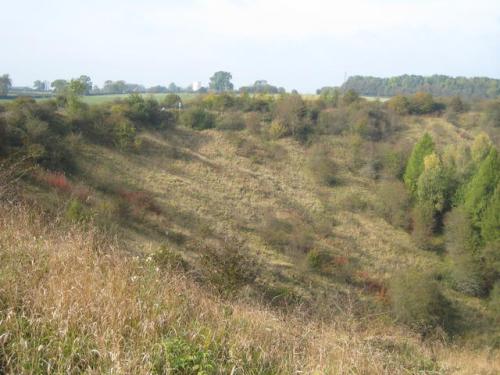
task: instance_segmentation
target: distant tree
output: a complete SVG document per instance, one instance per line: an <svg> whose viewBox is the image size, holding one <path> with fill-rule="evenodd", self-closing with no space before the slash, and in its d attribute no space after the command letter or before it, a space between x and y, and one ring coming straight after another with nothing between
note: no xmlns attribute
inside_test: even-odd
<svg viewBox="0 0 500 375"><path fill-rule="evenodd" d="M223 71L218 71L211 77L210 78L209 88L217 92L232 91L234 86L231 82L232 77L231 73Z"/></svg>
<svg viewBox="0 0 500 375"><path fill-rule="evenodd" d="M169 84L168 88L168 92L173 93L178 93L182 91L183 90L179 87L173 82Z"/></svg>
<svg viewBox="0 0 500 375"><path fill-rule="evenodd" d="M288 95L285 95L279 98L275 104L274 115L276 122L282 125L286 130L284 135L291 135L300 140L305 140L305 138L308 124L306 118L307 112L307 108L304 101L300 95L296 94L292 94Z"/></svg>
<svg viewBox="0 0 500 375"><path fill-rule="evenodd" d="M363 76L351 76L342 86L343 91L354 89L362 95L371 96L389 96L414 94L421 91L437 96L460 96L466 98L495 98L500 96L500 80L496 79L477 77L473 78L457 77L452 77L441 75L426 76L408 75L396 76L398 77L382 78Z"/></svg>
<svg viewBox="0 0 500 375"><path fill-rule="evenodd" d="M45 82L40 80L35 80L33 84L34 89L38 91L44 91L46 90L46 86Z"/></svg>
<svg viewBox="0 0 500 375"><path fill-rule="evenodd" d="M87 89L87 86L85 82L79 79L72 79L67 86L68 92L70 95L79 96L84 95Z"/></svg>
<svg viewBox="0 0 500 375"><path fill-rule="evenodd" d="M81 75L78 79L83 84L85 88L83 94L86 95L90 94L91 91L93 86L92 81L90 77L85 75Z"/></svg>
<svg viewBox="0 0 500 375"><path fill-rule="evenodd" d="M412 194L416 195L418 179L423 171L424 169L424 160L426 156L431 154L434 150L434 143L430 135L426 133L419 142L415 144L407 164L403 179L406 185Z"/></svg>
<svg viewBox="0 0 500 375"><path fill-rule="evenodd" d="M56 94L62 94L66 89L68 85L68 82L65 80L61 79L57 79L51 83L51 86Z"/></svg>
<svg viewBox="0 0 500 375"><path fill-rule="evenodd" d="M12 86L12 82L9 75L7 74L3 74L5 75L0 76L0 96L6 96Z"/></svg>

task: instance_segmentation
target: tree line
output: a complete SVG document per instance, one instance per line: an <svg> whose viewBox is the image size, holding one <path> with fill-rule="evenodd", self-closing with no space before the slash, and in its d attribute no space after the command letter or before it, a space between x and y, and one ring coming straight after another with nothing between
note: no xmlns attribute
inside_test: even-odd
<svg viewBox="0 0 500 375"><path fill-rule="evenodd" d="M402 94L414 94L418 92L425 92L437 96L453 96L458 95L467 98L494 98L500 96L500 80L483 77L475 77L471 78L463 77L452 77L444 75L421 76L419 75L403 75L395 77L383 78L368 76L352 76L340 87L344 91L352 89L365 96L392 96Z"/></svg>

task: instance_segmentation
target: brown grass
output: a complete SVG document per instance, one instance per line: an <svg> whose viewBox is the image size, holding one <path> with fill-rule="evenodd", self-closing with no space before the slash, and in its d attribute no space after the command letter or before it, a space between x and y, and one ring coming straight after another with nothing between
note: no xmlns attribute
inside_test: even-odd
<svg viewBox="0 0 500 375"><path fill-rule="evenodd" d="M452 369L455 363L443 364L438 361L442 355L446 363L457 354L428 344L423 345L412 335L398 329L364 324L346 317L337 323L324 324L313 321L305 321L298 316L282 315L246 301L225 302L218 299L183 275L172 271L160 271L150 258L141 259L124 255L117 242L102 237L93 229L83 232L76 228L63 231L57 218L47 227L44 217L25 207L2 207L0 211L0 368L4 373L93 373L144 374L157 372L160 361L169 361L164 343L175 338L186 340L201 350L211 351L216 373L257 374L327 373L336 374L426 374L445 373L445 368ZM468 361L487 361L489 370L497 369L491 359L480 353Z"/></svg>

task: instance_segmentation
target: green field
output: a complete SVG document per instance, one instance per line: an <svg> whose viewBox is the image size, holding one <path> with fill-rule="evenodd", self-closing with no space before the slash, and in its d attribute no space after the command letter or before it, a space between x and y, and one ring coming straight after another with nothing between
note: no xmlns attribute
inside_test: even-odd
<svg viewBox="0 0 500 375"><path fill-rule="evenodd" d="M131 94L110 94L108 95L90 95L81 97L84 103L91 104L97 104L104 103L112 101L119 99L124 99ZM148 97L153 97L159 101L163 99L167 94L160 93L162 94L142 94L143 96ZM184 100L189 100L195 97L198 94L190 93L180 93L179 96ZM7 103L15 99L15 97L8 98L0 98L0 103ZM45 100L49 98L35 98L36 102L37 101Z"/></svg>

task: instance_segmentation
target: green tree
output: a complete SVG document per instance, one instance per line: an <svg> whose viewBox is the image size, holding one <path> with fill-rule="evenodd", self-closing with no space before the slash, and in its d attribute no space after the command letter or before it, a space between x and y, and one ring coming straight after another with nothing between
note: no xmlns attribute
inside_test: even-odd
<svg viewBox="0 0 500 375"><path fill-rule="evenodd" d="M83 94L85 95L89 95L91 91L93 86L92 81L90 77L85 75L81 75L78 79L83 85L84 86L84 90Z"/></svg>
<svg viewBox="0 0 500 375"><path fill-rule="evenodd" d="M484 132L480 132L474 139L473 143L471 147L471 155L474 162L478 164L483 161L488 154L492 147L492 142L488 135Z"/></svg>
<svg viewBox="0 0 500 375"><path fill-rule="evenodd" d="M68 82L65 80L61 79L57 79L51 83L51 86L56 94L63 94L66 89L68 85Z"/></svg>
<svg viewBox="0 0 500 375"><path fill-rule="evenodd" d="M480 225L481 233L482 238L487 242L492 242L500 239L500 183L498 183L493 194L487 205Z"/></svg>
<svg viewBox="0 0 500 375"><path fill-rule="evenodd" d="M422 202L428 202L433 206L436 212L442 212L446 207L448 203L449 179L446 172L443 167L439 158L434 152L424 158L424 170L418 178L417 187L417 198Z"/></svg>
<svg viewBox="0 0 500 375"><path fill-rule="evenodd" d="M217 71L211 78L210 76L209 88L217 92L232 91L234 86L231 82L232 77L231 73L223 71Z"/></svg>
<svg viewBox="0 0 500 375"><path fill-rule="evenodd" d="M471 216L472 222L474 226L479 228L484 214L488 207L491 198L500 181L500 159L497 150L492 147L486 158L481 163L477 172L472 178L467 187L464 196L464 206Z"/></svg>
<svg viewBox="0 0 500 375"><path fill-rule="evenodd" d="M421 174L424 170L424 158L434 152L434 143L431 136L427 133L426 133L419 142L415 144L407 164L403 179L406 185L412 194L415 195L417 190L417 186L418 180Z"/></svg>
<svg viewBox="0 0 500 375"><path fill-rule="evenodd" d="M44 91L46 90L46 86L45 82L40 80L35 80L33 84L34 89L38 91Z"/></svg>
<svg viewBox="0 0 500 375"><path fill-rule="evenodd" d="M12 82L9 75L7 74L3 74L5 75L0 76L0 96L6 96L12 86Z"/></svg>

